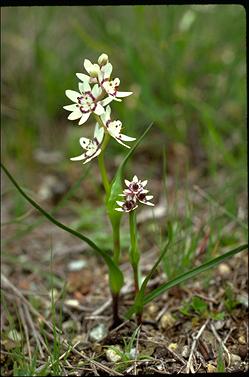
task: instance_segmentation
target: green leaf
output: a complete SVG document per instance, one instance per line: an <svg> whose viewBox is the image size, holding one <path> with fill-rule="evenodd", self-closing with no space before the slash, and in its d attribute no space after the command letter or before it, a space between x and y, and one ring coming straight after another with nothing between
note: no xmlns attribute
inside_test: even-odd
<svg viewBox="0 0 249 377"><path fill-rule="evenodd" d="M95 251L100 255L101 255L108 267L109 271L109 281L112 292L118 293L123 285L123 281L124 281L122 272L107 253L107 252L99 248L92 240L80 233L61 223L53 217L41 207L32 199L25 193L12 176L5 166L1 162L1 166L5 173L23 197L34 207L41 213L50 221L67 232L77 237L85 242Z"/></svg>
<svg viewBox="0 0 249 377"><path fill-rule="evenodd" d="M201 298L197 296L194 296L192 299L191 306L196 313L200 315L202 315L207 311L208 307L207 303Z"/></svg>
<svg viewBox="0 0 249 377"><path fill-rule="evenodd" d="M117 207L116 201L120 199L119 194L121 194L123 190L122 184L123 172L125 166L128 161L136 149L137 147L146 135L151 128L153 124L152 122L130 150L120 165L115 176L112 181L109 195L106 200L106 205L108 214L112 223L113 227L119 227L120 222L122 214L122 212L119 212L114 209Z"/></svg>
<svg viewBox="0 0 249 377"><path fill-rule="evenodd" d="M244 244L224 254L205 263L200 266L193 269L183 274L182 274L168 282L163 284L145 296L143 302L143 306L147 304L162 294L169 289L190 279L196 276L201 273L217 266L218 264L240 252L246 250L249 244ZM136 305L134 304L128 311L126 315L130 317L132 314L136 312Z"/></svg>

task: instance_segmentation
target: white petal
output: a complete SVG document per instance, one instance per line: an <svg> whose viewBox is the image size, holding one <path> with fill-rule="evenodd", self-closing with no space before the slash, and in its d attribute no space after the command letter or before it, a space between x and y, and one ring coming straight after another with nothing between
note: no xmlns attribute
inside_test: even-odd
<svg viewBox="0 0 249 377"><path fill-rule="evenodd" d="M111 108L112 107L108 106L107 105L106 110L107 119L110 119L111 112Z"/></svg>
<svg viewBox="0 0 249 377"><path fill-rule="evenodd" d="M120 201L116 201L116 203L120 206L121 206L125 203L124 202Z"/></svg>
<svg viewBox="0 0 249 377"><path fill-rule="evenodd" d="M99 126L97 122L96 124L94 134L94 136L97 140L99 143L100 144L102 143L104 135L104 128Z"/></svg>
<svg viewBox="0 0 249 377"><path fill-rule="evenodd" d="M106 112L103 113L103 115L102 113L100 117L104 124L105 125L106 125L107 119Z"/></svg>
<svg viewBox="0 0 249 377"><path fill-rule="evenodd" d="M84 113L84 114L81 113L82 116L78 124L81 125L85 123L88 119L91 113L89 111L88 113Z"/></svg>
<svg viewBox="0 0 249 377"><path fill-rule="evenodd" d="M137 183L138 181L138 177L135 175L132 180L132 182L133 182Z"/></svg>
<svg viewBox="0 0 249 377"><path fill-rule="evenodd" d="M69 159L73 161L78 161L82 160L86 158L86 153L85 152L79 156L71 158Z"/></svg>
<svg viewBox="0 0 249 377"><path fill-rule="evenodd" d="M76 99L81 96L81 94L75 91L71 90L66 90L65 93L68 98L74 102L75 102L79 101Z"/></svg>
<svg viewBox="0 0 249 377"><path fill-rule="evenodd" d="M132 94L134 93L132 92L123 92L117 91L116 94L117 97L126 97L131 95Z"/></svg>
<svg viewBox="0 0 249 377"><path fill-rule="evenodd" d="M87 72L90 73L91 68L92 70L93 65L89 59L85 59L84 62L84 67Z"/></svg>
<svg viewBox="0 0 249 377"><path fill-rule="evenodd" d="M78 87L79 87L79 91L82 93L84 93L86 91L85 86L85 82L79 82Z"/></svg>
<svg viewBox="0 0 249 377"><path fill-rule="evenodd" d="M147 199L148 201L152 199L153 197L153 195L147 195L146 197L146 201Z"/></svg>
<svg viewBox="0 0 249 377"><path fill-rule="evenodd" d="M76 73L76 75L81 81L86 82L84 81L89 82L90 80L90 76L89 76L85 74L80 73Z"/></svg>
<svg viewBox="0 0 249 377"><path fill-rule="evenodd" d="M98 156L101 152L101 149L98 149L96 153L94 154L89 158L85 161L84 161L83 165L84 164L90 161L94 158Z"/></svg>
<svg viewBox="0 0 249 377"><path fill-rule="evenodd" d="M79 140L79 142L82 148L86 150L88 145L90 144L91 140L87 138L83 137L82 136Z"/></svg>
<svg viewBox="0 0 249 377"><path fill-rule="evenodd" d="M102 69L103 75L104 73L104 78L110 78L112 71L113 68L111 63L107 63Z"/></svg>
<svg viewBox="0 0 249 377"><path fill-rule="evenodd" d="M110 95L113 99L114 100L118 102L122 102L123 101L115 96L112 96Z"/></svg>
<svg viewBox="0 0 249 377"><path fill-rule="evenodd" d="M110 96L107 97L103 100L101 102L102 106L106 106L107 105L114 100L114 98Z"/></svg>
<svg viewBox="0 0 249 377"><path fill-rule="evenodd" d="M70 104L72 105L63 106L64 109L69 111L73 111L77 109L79 107L75 104Z"/></svg>
<svg viewBox="0 0 249 377"><path fill-rule="evenodd" d="M119 139L115 137L112 135L110 135L114 137L116 141L129 149L130 149L130 146L129 146L125 144Z"/></svg>
<svg viewBox="0 0 249 377"><path fill-rule="evenodd" d="M101 86L100 88L98 84L95 84L92 90L92 93L95 98L99 96L102 91Z"/></svg>
<svg viewBox="0 0 249 377"><path fill-rule="evenodd" d="M130 137L126 135L122 134L120 134L120 139L123 141L132 141L136 140L136 138Z"/></svg>
<svg viewBox="0 0 249 377"><path fill-rule="evenodd" d="M91 91L91 87L88 82L84 81L83 83L84 87L84 92Z"/></svg>
<svg viewBox="0 0 249 377"><path fill-rule="evenodd" d="M147 185L148 181L149 180L145 180L141 182L141 185L144 187Z"/></svg>
<svg viewBox="0 0 249 377"><path fill-rule="evenodd" d="M101 104L99 103L98 103L94 111L95 114L100 115L104 113L105 111L105 110Z"/></svg>
<svg viewBox="0 0 249 377"><path fill-rule="evenodd" d="M79 119L82 115L81 111L77 108L76 110L71 113L68 117L69 120L74 120Z"/></svg>
<svg viewBox="0 0 249 377"><path fill-rule="evenodd" d="M115 208L115 210L120 212L124 212L125 211L121 208Z"/></svg>
<svg viewBox="0 0 249 377"><path fill-rule="evenodd" d="M149 202L142 202L145 204L150 206L154 206L154 204Z"/></svg>
<svg viewBox="0 0 249 377"><path fill-rule="evenodd" d="M131 182L125 179L125 183L128 188Z"/></svg>

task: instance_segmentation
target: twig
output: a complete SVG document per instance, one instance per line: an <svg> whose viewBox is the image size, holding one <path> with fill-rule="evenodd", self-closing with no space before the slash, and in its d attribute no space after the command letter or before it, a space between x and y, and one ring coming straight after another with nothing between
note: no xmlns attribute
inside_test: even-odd
<svg viewBox="0 0 249 377"><path fill-rule="evenodd" d="M231 360L230 354L227 348L222 340L218 334L214 326L213 325L212 323L211 326L210 326L213 333L216 338L220 344L222 346L228 357L228 365L227 365L229 368Z"/></svg>
<svg viewBox="0 0 249 377"><path fill-rule="evenodd" d="M30 326L34 336L36 342L42 359L44 359L44 355L40 342L38 334L33 323L32 318L26 305L24 305L24 309L27 319L28 322Z"/></svg>
<svg viewBox="0 0 249 377"><path fill-rule="evenodd" d="M189 357L186 368L186 373L189 373L191 370L191 373L195 373L192 363L192 360L193 356L197 343L198 340L201 336L207 325L209 321L209 319L207 319L205 323L203 325L199 331L196 336L193 336L193 341Z"/></svg>
<svg viewBox="0 0 249 377"><path fill-rule="evenodd" d="M134 375L137 375L137 359L138 351L139 339L141 327L140 325L137 331L136 347L135 351L134 366Z"/></svg>
<svg viewBox="0 0 249 377"><path fill-rule="evenodd" d="M20 315L21 320L23 325L26 341L27 343L28 355L30 363L31 363L31 351L29 339L29 336L27 324L25 318L24 312L21 303L18 307L18 308Z"/></svg>
<svg viewBox="0 0 249 377"><path fill-rule="evenodd" d="M54 330L53 325L46 320L45 317L40 314L30 303L23 295L9 280L6 276L1 273L1 280L2 284L12 289L12 290L16 295L16 296L20 298L22 302L26 304L31 312L35 315L47 325L49 329L53 331ZM56 327L55 326L56 331L61 334L62 332L61 330Z"/></svg>

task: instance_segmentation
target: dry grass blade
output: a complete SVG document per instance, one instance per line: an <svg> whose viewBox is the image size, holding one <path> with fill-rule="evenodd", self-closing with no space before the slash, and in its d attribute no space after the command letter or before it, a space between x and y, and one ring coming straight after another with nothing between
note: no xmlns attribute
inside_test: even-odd
<svg viewBox="0 0 249 377"><path fill-rule="evenodd" d="M191 373L195 373L195 371L192 364L192 360L197 343L198 340L201 336L207 325L209 321L209 319L206 320L206 321L200 329L196 336L193 336L193 341L189 357L186 368L186 373L190 373L191 370Z"/></svg>

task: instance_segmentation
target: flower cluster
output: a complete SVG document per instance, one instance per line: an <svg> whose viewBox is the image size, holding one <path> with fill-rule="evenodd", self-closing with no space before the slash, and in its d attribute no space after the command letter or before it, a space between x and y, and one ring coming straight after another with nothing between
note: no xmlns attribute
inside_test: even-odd
<svg viewBox="0 0 249 377"><path fill-rule="evenodd" d="M124 189L122 194L119 195L124 197L124 201L116 201L116 202L120 207L114 209L121 212L129 212L136 209L138 206L139 202L150 206L154 206L155 205L149 201L154 197L151 195L147 195L149 191L149 190L145 189L145 185L146 186L148 181L147 180L143 181L139 180L137 176L135 175L132 180L132 181L125 180L125 183L128 188Z"/></svg>
<svg viewBox="0 0 249 377"><path fill-rule="evenodd" d="M97 156L101 153L101 145L104 139L104 134L107 133L118 142L128 148L130 148L125 142L133 141L136 139L121 133L123 123L119 120L112 120L110 116L111 110L109 104L113 101L122 101L121 98L129 96L133 92L125 92L119 91L120 79L116 78L112 79L111 76L113 68L106 54L101 54L98 59L98 63L93 64L90 60L84 59L84 68L88 74L76 73L76 75L81 81L78 85L79 91L70 90L66 90L65 95L74 103L63 107L65 110L70 111L68 118L70 120L79 120L78 123L80 125L84 124L89 118L92 113L96 116L100 116L100 125L96 125L93 139L88 139L83 137L79 140L81 147L87 151L77 157L71 158L74 161L84 160L84 164Z"/></svg>

